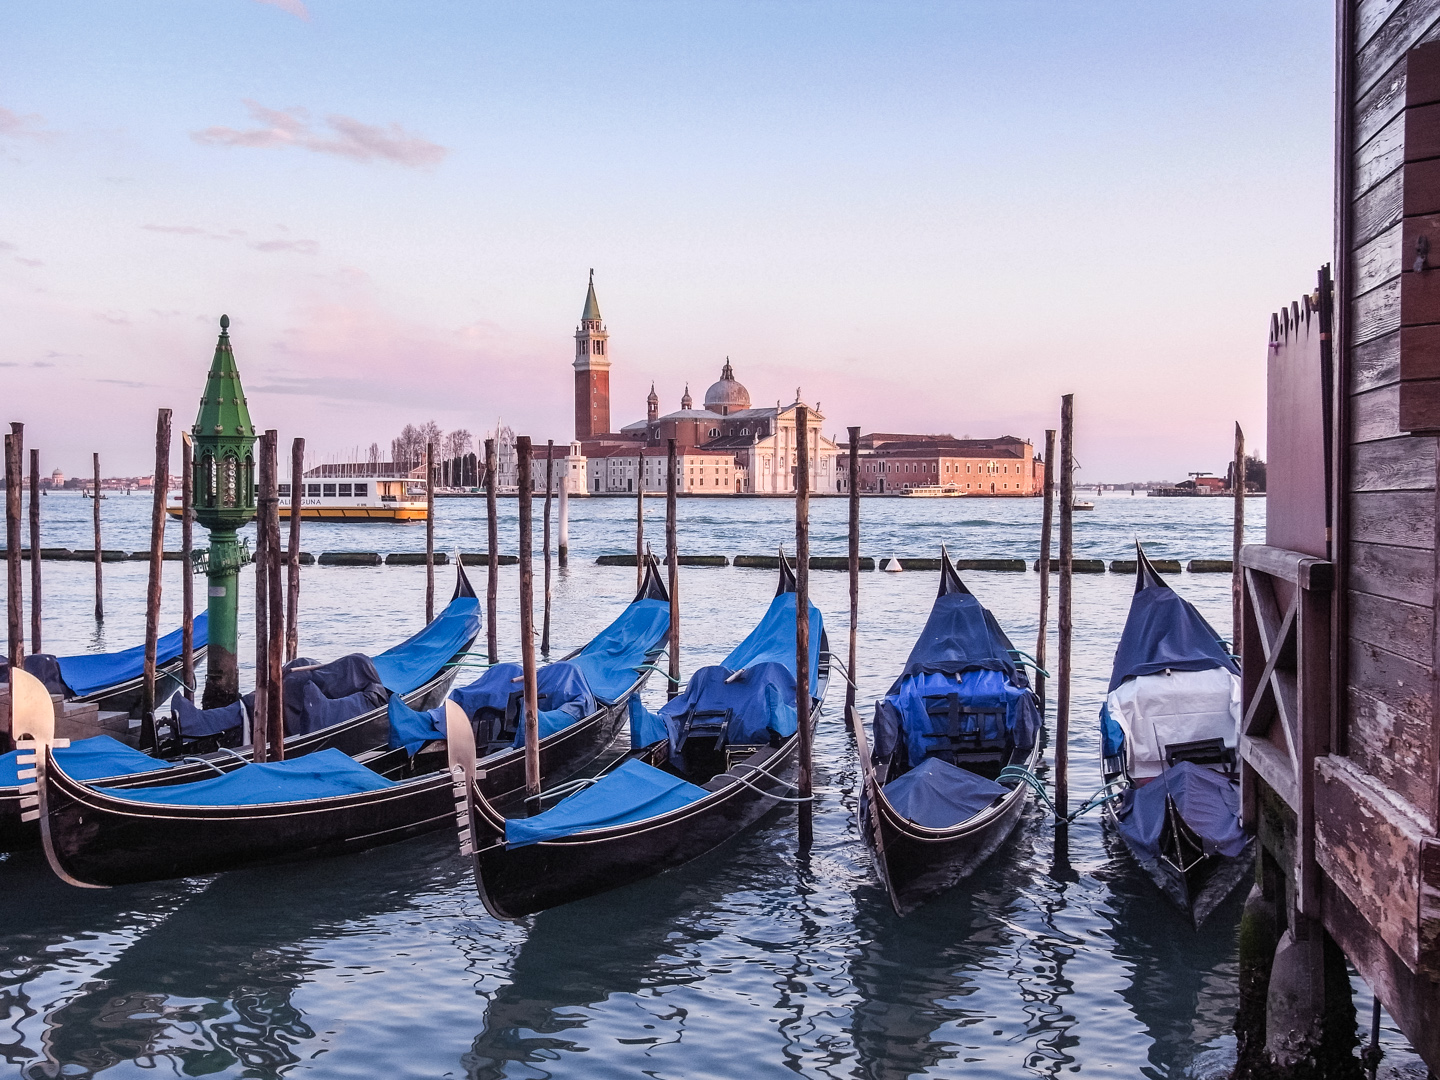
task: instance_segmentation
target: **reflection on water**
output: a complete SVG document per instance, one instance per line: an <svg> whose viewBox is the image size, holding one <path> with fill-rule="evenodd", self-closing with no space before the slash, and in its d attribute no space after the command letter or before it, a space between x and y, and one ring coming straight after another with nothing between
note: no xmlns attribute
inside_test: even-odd
<svg viewBox="0 0 1440 1080"><path fill-rule="evenodd" d="M682 870L512 925L488 918L448 835L343 859L93 893L61 886L32 855L0 861L0 1051L16 1077L164 1074L269 1077L305 1073L346 1076L759 1078L784 1075L889 1080L918 1076L1046 1076L1111 1067L1117 1075L1181 1076L1200 1050L1226 1045L1233 1010L1238 896L1198 933L1167 907L1094 816L1076 823L1063 839L1034 807L1010 841L969 884L901 921L875 883L855 830L854 750L838 718L839 682L817 742L816 842L808 856L796 853L794 811L777 808L761 827ZM386 646L419 628L423 570L315 568L303 578L302 648L315 656ZM1036 554L1037 502L912 503L866 502L866 553L930 554L943 539L960 558ZM1121 558L1137 533L1158 557L1225 557L1229 550L1228 506L1201 500L1150 500L1106 497L1077 524L1077 556ZM576 501L571 569L556 580L556 646L568 650L607 622L633 589L633 570L594 567L594 556L630 543L629 501ZM1094 723L1132 584L1110 574L1077 578L1072 787L1076 800L1098 785ZM767 571L682 570L684 670L717 660L752 626L775 587ZM933 574L866 574L862 589L861 700L874 699L895 676L934 598ZM688 551L759 552L790 540L790 508L782 502L682 502L681 543ZM64 651L95 647L89 565L57 563L47 569L46 637ZM1025 649L1034 641L1037 574L967 574L969 584ZM140 640L144 565L107 564L107 646ZM415 550L422 533L396 526L307 527L306 549ZM481 548L480 503L441 502L443 547ZM1183 575L1176 583L1219 627L1229 624L1229 577ZM837 646L845 641L845 575L815 573L812 586ZM145 499L105 503L114 525L106 546L143 547ZM835 499L815 505L816 553L843 554L845 505ZM48 544L88 547L83 505L71 537L56 498ZM502 573L501 642L515 640L515 572ZM178 568L167 563L167 606L178 618ZM501 534L513 539L513 501Z"/></svg>

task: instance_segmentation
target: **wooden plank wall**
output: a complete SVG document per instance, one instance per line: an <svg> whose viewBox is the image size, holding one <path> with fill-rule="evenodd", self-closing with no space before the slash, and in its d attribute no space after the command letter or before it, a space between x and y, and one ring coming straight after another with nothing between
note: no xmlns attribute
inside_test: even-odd
<svg viewBox="0 0 1440 1080"><path fill-rule="evenodd" d="M1433 683L1435 649L1436 445L1434 436L1407 434L1400 429L1402 278L1414 254L1405 250L1406 208L1406 53L1417 45L1440 38L1440 0L1340 0L1351 5L1353 113L1348 271L1342 284L1349 298L1346 455L1340 484L1348 503L1347 645L1343 737L1352 763L1408 803L1433 835L1440 810L1437 800Z"/></svg>

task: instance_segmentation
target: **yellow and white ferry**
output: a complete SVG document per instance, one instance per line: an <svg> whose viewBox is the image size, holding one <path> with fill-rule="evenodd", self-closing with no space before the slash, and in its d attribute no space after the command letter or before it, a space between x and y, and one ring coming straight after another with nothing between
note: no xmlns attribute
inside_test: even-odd
<svg viewBox="0 0 1440 1080"><path fill-rule="evenodd" d="M405 477L370 475L306 477L300 499L300 519L342 523L376 521L423 522L427 515L424 480ZM278 487L279 518L290 518L292 499L290 483L280 483ZM182 514L179 493L172 493L167 509L170 516L177 518Z"/></svg>
<svg viewBox="0 0 1440 1080"><path fill-rule="evenodd" d="M946 498L961 497L968 494L954 484L923 484L904 488L900 493L902 497L925 498Z"/></svg>

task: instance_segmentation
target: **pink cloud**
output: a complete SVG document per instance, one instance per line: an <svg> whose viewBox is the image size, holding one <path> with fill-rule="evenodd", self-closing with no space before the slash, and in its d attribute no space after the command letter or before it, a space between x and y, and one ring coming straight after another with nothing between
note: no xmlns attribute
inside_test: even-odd
<svg viewBox="0 0 1440 1080"><path fill-rule="evenodd" d="M302 0L257 0L259 3L277 8L297 17L308 21L310 17L308 10Z"/></svg>
<svg viewBox="0 0 1440 1080"><path fill-rule="evenodd" d="M37 114L22 115L0 106L0 136L40 139L48 138L51 134L37 127L43 118Z"/></svg>
<svg viewBox="0 0 1440 1080"><path fill-rule="evenodd" d="M191 134L195 141L208 145L259 148L294 147L345 158L362 163L385 161L409 167L429 168L438 164L449 153L446 148L408 132L398 124L372 125L341 115L329 115L324 122L332 134L315 129L305 109L274 110L247 99L245 103L251 115L261 126L245 130L216 126Z"/></svg>
<svg viewBox="0 0 1440 1080"><path fill-rule="evenodd" d="M311 240L295 240L277 239L266 241L259 241L251 243L249 247L255 250L263 252L293 252L303 254L315 254L318 250L318 242Z"/></svg>

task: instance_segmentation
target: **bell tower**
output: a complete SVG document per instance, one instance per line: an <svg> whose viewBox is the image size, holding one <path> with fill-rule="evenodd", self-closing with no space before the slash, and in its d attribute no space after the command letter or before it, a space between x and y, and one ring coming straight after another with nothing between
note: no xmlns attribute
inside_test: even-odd
<svg viewBox="0 0 1440 1080"><path fill-rule="evenodd" d="M575 439L581 440L608 433L610 428L608 332L604 327L594 289L592 268L581 322L575 334L576 347L574 363L575 373Z"/></svg>

